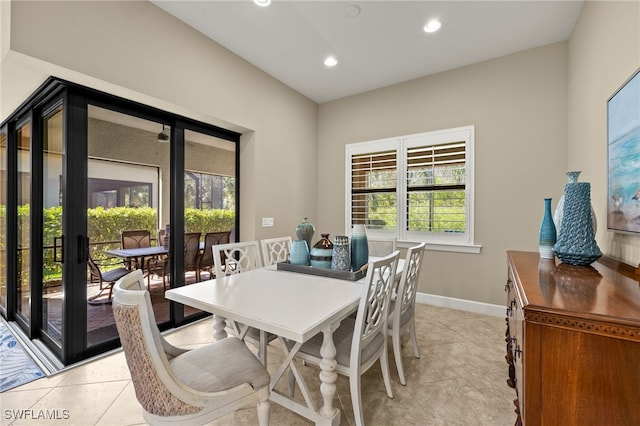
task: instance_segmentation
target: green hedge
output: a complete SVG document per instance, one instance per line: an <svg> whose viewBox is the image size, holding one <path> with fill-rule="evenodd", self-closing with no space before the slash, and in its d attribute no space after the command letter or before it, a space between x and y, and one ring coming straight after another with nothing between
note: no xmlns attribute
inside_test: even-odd
<svg viewBox="0 0 640 426"><path fill-rule="evenodd" d="M145 229L150 231L152 238L157 238L157 213L155 209L148 207L139 208L119 207L106 209L99 207L87 210L88 228L88 235L91 245L91 255L97 259L104 258L104 250L120 247L121 231L129 229ZM185 224L186 232L201 232L203 236L207 232L230 230L235 225L235 211L218 209L210 210L185 209ZM52 207L44 210L43 215L43 243L45 247L53 247L54 237L62 235L62 207ZM53 261L53 249L46 249L44 253L44 272L45 280L61 276L61 265ZM18 235L28 236L30 209L29 205L25 205L18 208ZM6 233L6 227L0 227L0 248L5 249ZM0 204L0 220L5 221L5 206ZM25 258L19 263L28 262L27 255L28 251L24 250ZM22 241L22 247L29 247L29 241ZM110 242L110 244L96 244Z"/></svg>

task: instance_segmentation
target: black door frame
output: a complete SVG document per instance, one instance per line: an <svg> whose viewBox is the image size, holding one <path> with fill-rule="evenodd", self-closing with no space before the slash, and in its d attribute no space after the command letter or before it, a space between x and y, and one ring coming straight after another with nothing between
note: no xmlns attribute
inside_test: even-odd
<svg viewBox="0 0 640 426"><path fill-rule="evenodd" d="M87 348L86 263L88 256L87 223L86 210L87 206L88 110L89 105L108 109L167 125L171 127L170 164L170 222L173 230L184 229L184 130L189 129L235 143L236 189L236 232L239 236L239 177L240 133L171 113L54 77L50 77L1 124L0 128L7 132L7 255L6 259L7 309L0 312L8 320L16 320L29 339L41 339L62 364L68 365L117 347L121 344L117 338ZM62 306L62 346L41 331L43 317L42 310L42 194L43 190L42 177L43 163L42 140L43 117L53 106L61 103L63 107L63 229L63 289L65 296ZM30 320L28 325L16 315L17 231L17 155L16 126L26 120L31 120L31 219L30 264L37 266L30 268L31 297ZM170 240L171 248L171 273L180 276L183 272L183 232L174 232ZM171 301L170 320L158 325L162 329L168 329L205 317L206 312L185 317L183 305Z"/></svg>

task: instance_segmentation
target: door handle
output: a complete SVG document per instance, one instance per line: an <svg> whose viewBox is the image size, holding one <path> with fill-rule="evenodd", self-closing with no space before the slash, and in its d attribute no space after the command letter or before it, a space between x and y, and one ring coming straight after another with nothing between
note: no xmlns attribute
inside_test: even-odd
<svg viewBox="0 0 640 426"><path fill-rule="evenodd" d="M63 235L58 237L54 237L53 252L53 254L54 262L59 263L63 263L64 261L64 239ZM58 248L60 249L58 252Z"/></svg>
<svg viewBox="0 0 640 426"><path fill-rule="evenodd" d="M83 263L88 261L89 253L89 238L81 235L78 235L78 240L77 238L78 246L78 261L79 263Z"/></svg>

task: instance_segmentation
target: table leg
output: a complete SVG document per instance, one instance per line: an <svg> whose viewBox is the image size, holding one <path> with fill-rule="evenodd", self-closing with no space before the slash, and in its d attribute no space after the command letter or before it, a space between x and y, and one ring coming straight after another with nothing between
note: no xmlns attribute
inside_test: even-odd
<svg viewBox="0 0 640 426"><path fill-rule="evenodd" d="M213 314L213 336L214 342L223 339L227 337L227 333L225 329L226 325L226 318L218 315Z"/></svg>
<svg viewBox="0 0 640 426"><path fill-rule="evenodd" d="M333 402L336 392L337 371L336 373L337 362L335 361L336 349L333 340L333 332L334 326L327 329L323 330L323 341L320 352L322 356L322 360L320 364L321 371L319 375L321 382L320 388L323 399L323 405L320 410L320 414L329 420L331 424L340 424L340 410L333 407Z"/></svg>

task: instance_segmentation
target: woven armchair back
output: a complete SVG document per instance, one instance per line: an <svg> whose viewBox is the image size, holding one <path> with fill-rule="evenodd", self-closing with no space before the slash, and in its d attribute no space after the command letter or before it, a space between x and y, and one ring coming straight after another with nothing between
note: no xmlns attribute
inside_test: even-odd
<svg viewBox="0 0 640 426"><path fill-rule="evenodd" d="M161 416L171 416L195 413L203 408L184 403L171 394L160 378L151 358L151 351L158 351L157 347L151 348L145 338L142 328L142 324L145 320L140 317L140 307L136 305L125 305L113 302L113 311L128 367L130 371L137 399L141 405L147 412Z"/></svg>

